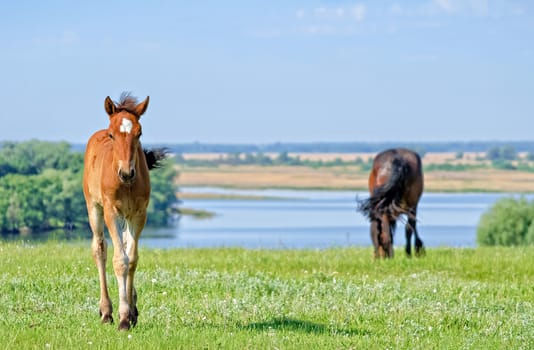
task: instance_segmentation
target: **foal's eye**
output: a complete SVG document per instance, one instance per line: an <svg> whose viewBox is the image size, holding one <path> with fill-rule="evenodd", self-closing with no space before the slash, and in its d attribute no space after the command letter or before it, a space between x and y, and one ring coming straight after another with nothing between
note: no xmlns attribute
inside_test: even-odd
<svg viewBox="0 0 534 350"><path fill-rule="evenodd" d="M114 138L112 134L110 132L108 135L110 139L113 139Z"/></svg>

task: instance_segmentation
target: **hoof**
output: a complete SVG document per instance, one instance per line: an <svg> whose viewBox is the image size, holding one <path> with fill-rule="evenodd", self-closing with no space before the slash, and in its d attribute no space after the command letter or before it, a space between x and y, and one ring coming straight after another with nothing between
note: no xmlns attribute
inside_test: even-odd
<svg viewBox="0 0 534 350"><path fill-rule="evenodd" d="M426 255L426 252L424 247L418 247L420 248L416 248L415 252L415 256L418 257L422 257Z"/></svg>
<svg viewBox="0 0 534 350"><path fill-rule="evenodd" d="M132 313L130 315L131 326L134 327L136 326L138 318L139 313L137 307L134 307L134 309Z"/></svg>
<svg viewBox="0 0 534 350"><path fill-rule="evenodd" d="M108 316L102 316L101 321L101 323L106 324L113 324L114 322L113 317L110 315L106 315Z"/></svg>
<svg viewBox="0 0 534 350"><path fill-rule="evenodd" d="M378 259L385 258L386 256L386 254L382 246L380 246L376 249L375 254L375 258Z"/></svg>
<svg viewBox="0 0 534 350"><path fill-rule="evenodd" d="M100 311L101 323L106 324L108 323L111 324L113 323L113 318L111 314L104 314L101 312Z"/></svg>
<svg viewBox="0 0 534 350"><path fill-rule="evenodd" d="M130 321L128 320L122 320L119 325L118 330L121 331L126 331L130 329Z"/></svg>

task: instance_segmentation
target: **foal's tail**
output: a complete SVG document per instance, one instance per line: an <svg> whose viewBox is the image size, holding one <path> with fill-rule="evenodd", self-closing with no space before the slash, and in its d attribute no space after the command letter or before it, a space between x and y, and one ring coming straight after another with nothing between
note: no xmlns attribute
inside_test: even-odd
<svg viewBox="0 0 534 350"><path fill-rule="evenodd" d="M163 166L163 162L168 156L168 150L165 148L156 148L158 149L153 149L149 150L143 149L149 170L159 168Z"/></svg>
<svg viewBox="0 0 534 350"><path fill-rule="evenodd" d="M374 218L379 217L385 214L394 221L402 214L405 214L409 217L413 217L413 213L408 210L401 207L399 203L405 189L406 180L410 171L408 162L400 155L396 155L391 162L391 169L389 178L387 182L381 186L375 188L369 198L358 201L358 210L371 220Z"/></svg>

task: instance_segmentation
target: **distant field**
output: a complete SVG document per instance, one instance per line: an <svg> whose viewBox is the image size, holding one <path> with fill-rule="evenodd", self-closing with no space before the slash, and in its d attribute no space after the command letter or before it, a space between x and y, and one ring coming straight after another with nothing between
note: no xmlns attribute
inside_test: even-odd
<svg viewBox="0 0 534 350"><path fill-rule="evenodd" d="M352 165L314 168L303 166L272 166L242 165L240 166L196 167L178 166L179 173L178 186L217 186L233 188L278 188L323 189L367 190L368 171L362 172L358 166ZM482 169L459 171L426 171L425 176L425 190L433 192L511 192L530 193L534 192L534 173L514 170ZM487 165L488 161L482 159L483 153L466 153L458 160L455 153L427 153L422 160L425 165L434 164L454 164ZM303 153L298 155L303 159L330 161L339 158L343 160L352 160L359 158L365 161L375 155L370 153L346 154L316 153ZM183 157L203 159L220 157L220 154L188 154ZM293 156L298 154L289 154Z"/></svg>

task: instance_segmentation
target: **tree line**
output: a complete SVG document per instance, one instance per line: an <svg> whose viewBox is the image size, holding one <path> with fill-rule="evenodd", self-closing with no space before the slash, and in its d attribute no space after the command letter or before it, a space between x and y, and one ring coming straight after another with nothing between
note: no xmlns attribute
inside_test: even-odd
<svg viewBox="0 0 534 350"><path fill-rule="evenodd" d="M0 142L0 232L4 233L9 232L18 233L26 231L40 231L61 228L73 228L84 227L88 225L86 208L82 188L83 166L83 153L72 150L70 144L63 142L57 143L33 140L26 142ZM165 225L173 214L173 207L176 201L174 183L177 173L169 162L166 166L151 173L152 192L148 212L147 224L157 226Z"/></svg>
<svg viewBox="0 0 534 350"><path fill-rule="evenodd" d="M248 153L234 152L236 153L221 154L217 157L210 159L202 159L192 158L186 159L181 153L175 154L174 159L177 164L190 166L194 167L199 166L209 167L223 165L230 165L234 166L241 165L256 165L265 166L276 165L299 166L306 166L315 168L320 167L351 165L359 165L365 170L370 170L372 165L372 159L365 160L360 157L354 157L354 159L343 159L339 157L329 160L319 160L303 159L298 155L291 155L287 152L281 152L274 156L267 155L261 152L257 153Z"/></svg>
<svg viewBox="0 0 534 350"><path fill-rule="evenodd" d="M519 152L534 152L534 141L469 141L465 142L455 141L449 142L316 142L302 143L280 142L261 144L226 144L194 142L190 143L172 143L153 145L149 145L152 147L164 147L169 149L173 153L279 153L283 152L294 153L375 153L390 148L403 147L419 151L432 152L484 152L492 148L499 148L507 146L511 147ZM83 150L84 145L76 145L78 148Z"/></svg>

